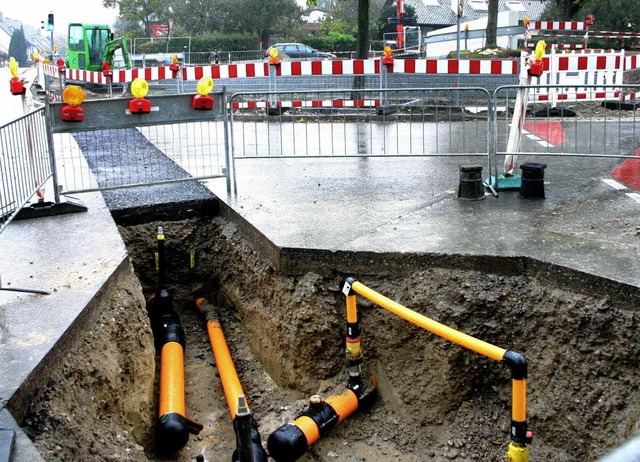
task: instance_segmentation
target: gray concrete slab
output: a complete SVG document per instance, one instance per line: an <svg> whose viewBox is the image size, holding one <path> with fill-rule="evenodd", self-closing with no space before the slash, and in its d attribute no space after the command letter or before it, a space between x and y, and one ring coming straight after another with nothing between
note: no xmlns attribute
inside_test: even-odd
<svg viewBox="0 0 640 462"><path fill-rule="evenodd" d="M546 200L521 199L516 191L500 191L497 198L487 193L485 200L465 201L457 198L460 165L478 165L478 159L450 158L251 159L237 161L237 195L227 195L224 183L216 180L208 182L208 186L229 206L280 248L292 248L379 252L456 254L482 256L528 257L640 287L639 238L638 218L640 203L628 195L632 190L616 190L603 181L620 161L613 159L589 159L546 157L536 157L533 161L546 163L545 178Z"/></svg>
<svg viewBox="0 0 640 462"><path fill-rule="evenodd" d="M123 241L100 193L89 193L76 196L89 208L86 212L25 220L13 221L0 235L0 273L3 287L39 289L50 293L45 295L0 290L0 413L0 428L15 429L14 461L38 460L36 451L31 447L29 439L21 432L6 409L7 403L17 390L35 371L92 300L98 297L105 283L127 256Z"/></svg>

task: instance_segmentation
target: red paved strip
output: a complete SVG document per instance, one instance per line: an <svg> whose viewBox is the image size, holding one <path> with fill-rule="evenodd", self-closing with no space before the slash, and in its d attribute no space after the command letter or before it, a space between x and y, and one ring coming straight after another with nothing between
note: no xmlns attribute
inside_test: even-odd
<svg viewBox="0 0 640 462"><path fill-rule="evenodd" d="M563 145L567 140L564 134L561 122L557 121L548 122L528 121L523 124L523 129L533 134L555 146Z"/></svg>
<svg viewBox="0 0 640 462"><path fill-rule="evenodd" d="M610 176L620 182L640 192L640 159L627 159L612 171L610 172ZM634 156L640 156L640 149L634 153Z"/></svg>

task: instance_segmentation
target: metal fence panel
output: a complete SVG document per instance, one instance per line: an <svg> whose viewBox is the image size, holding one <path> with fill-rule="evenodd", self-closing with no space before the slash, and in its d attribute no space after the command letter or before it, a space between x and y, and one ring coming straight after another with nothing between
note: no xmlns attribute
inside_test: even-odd
<svg viewBox="0 0 640 462"><path fill-rule="evenodd" d="M541 86L524 87L512 86L501 87L494 93L494 105L496 116L496 149L498 155L514 154L565 156L615 157L622 158L632 156L639 146L640 138L640 130L637 125L638 116L634 105L624 103L620 86L603 86L582 85L578 86L542 86L547 92L553 90L561 96L554 105L547 101L529 101L524 114L521 149L515 152L508 152L507 143L518 92L528 88L536 90ZM608 101L604 102L598 101L598 93L604 91L614 96ZM631 91L637 91L638 85L624 85ZM568 99L568 95L579 95L579 98ZM554 128L562 128L562 133Z"/></svg>
<svg viewBox="0 0 640 462"><path fill-rule="evenodd" d="M338 157L407 156L482 157L489 163L491 98L487 90L481 88L409 89L400 90L346 90L301 92L236 93L230 98L231 116L231 151L233 160L270 157Z"/></svg>
<svg viewBox="0 0 640 462"><path fill-rule="evenodd" d="M46 122L44 114L44 108L39 108L7 124L0 126L0 233L6 226L27 203L36 195L43 198L42 189L45 183L52 175L47 137Z"/></svg>
<svg viewBox="0 0 640 462"><path fill-rule="evenodd" d="M106 100L87 101L83 105L85 112L83 122L62 122L58 115L61 109L61 104L51 104L53 132L59 184L64 194L86 191L110 189L227 177L226 129L224 96L220 93L215 95L214 111L196 111L190 105L190 95L150 97L152 111L147 114L132 114L127 112L128 100L123 98Z"/></svg>

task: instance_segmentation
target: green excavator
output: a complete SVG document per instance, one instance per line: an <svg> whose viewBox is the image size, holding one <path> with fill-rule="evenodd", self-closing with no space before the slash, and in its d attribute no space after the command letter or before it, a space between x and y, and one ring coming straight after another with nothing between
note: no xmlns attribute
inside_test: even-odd
<svg viewBox="0 0 640 462"><path fill-rule="evenodd" d="M114 36L109 26L102 24L92 24L70 23L68 31L68 52L66 64L68 68L73 69L95 71L99 71L103 70L103 62L109 63L110 69L114 69L114 62L115 52L120 48L125 69L131 69L132 65L127 46L126 39L122 37L114 39Z"/></svg>

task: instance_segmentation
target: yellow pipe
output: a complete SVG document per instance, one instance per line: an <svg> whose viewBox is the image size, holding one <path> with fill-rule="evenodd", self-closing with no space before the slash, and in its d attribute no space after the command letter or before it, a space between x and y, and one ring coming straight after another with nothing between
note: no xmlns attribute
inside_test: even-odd
<svg viewBox="0 0 640 462"><path fill-rule="evenodd" d="M184 370L184 354L182 346L176 342L169 342L162 346L161 355L160 380L159 403L159 416L161 417L169 413L176 413L185 416Z"/></svg>
<svg viewBox="0 0 640 462"><path fill-rule="evenodd" d="M244 393L239 379L226 341L221 326L219 322L209 320L207 323L207 330L222 384L231 415L232 419L235 419L238 408L238 397L245 394Z"/></svg>
<svg viewBox="0 0 640 462"><path fill-rule="evenodd" d="M526 379L519 380L514 378L512 381L512 420L519 422L526 422Z"/></svg>
<svg viewBox="0 0 640 462"><path fill-rule="evenodd" d="M395 302L360 283L356 281L351 286L354 291L363 296L372 302L406 320L441 337L471 350L498 362L502 361L504 355L507 350L493 345L466 334L462 333L407 308L400 304Z"/></svg>

